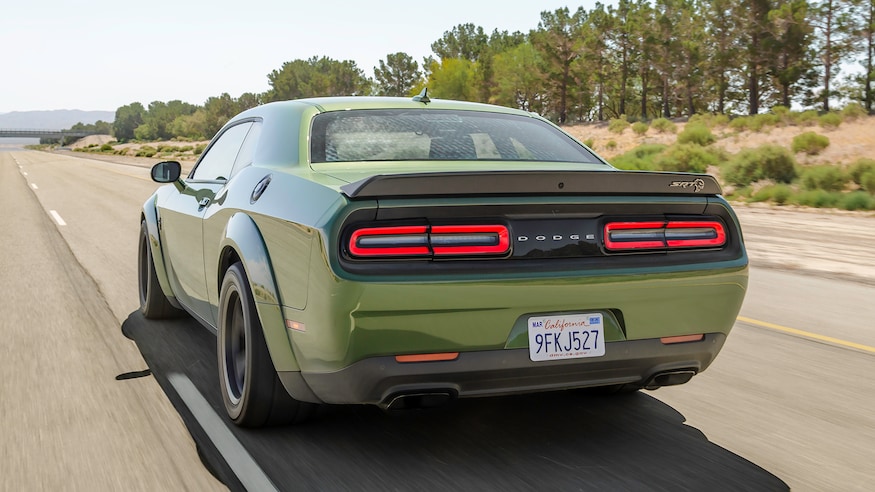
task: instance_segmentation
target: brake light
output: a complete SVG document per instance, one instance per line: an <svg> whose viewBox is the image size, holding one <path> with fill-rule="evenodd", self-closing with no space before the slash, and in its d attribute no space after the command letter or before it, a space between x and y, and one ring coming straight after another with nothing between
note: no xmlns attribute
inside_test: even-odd
<svg viewBox="0 0 875 492"><path fill-rule="evenodd" d="M510 235L507 226L496 224L482 225L401 226L377 227L367 227L355 230L350 237L347 250L351 256L364 258L371 257L428 257L505 255L510 249Z"/></svg>
<svg viewBox="0 0 875 492"><path fill-rule="evenodd" d="M664 232L665 222L618 222L605 224L605 244L607 249L617 250L626 249L649 249L662 248L665 246L664 237Z"/></svg>
<svg viewBox="0 0 875 492"><path fill-rule="evenodd" d="M716 221L703 222L693 221L674 221L668 223L666 227L666 242L669 248L702 247L718 247L724 245L726 241L725 229L721 223Z"/></svg>
<svg viewBox="0 0 875 492"><path fill-rule="evenodd" d="M399 227L377 227L360 229L353 232L349 244L349 250L352 255L366 257L393 256L430 256L431 252L428 243L427 226L401 226Z"/></svg>
<svg viewBox="0 0 875 492"><path fill-rule="evenodd" d="M463 225L461 226L432 226L430 237L432 249L436 256L453 255L475 255L504 254L509 250L509 235L507 227L500 225Z"/></svg>
<svg viewBox="0 0 875 492"><path fill-rule="evenodd" d="M606 249L615 251L634 250L655 250L722 247L726 242L726 232L722 223L718 221L644 221L640 222L614 222L606 224L604 230L605 245Z"/></svg>

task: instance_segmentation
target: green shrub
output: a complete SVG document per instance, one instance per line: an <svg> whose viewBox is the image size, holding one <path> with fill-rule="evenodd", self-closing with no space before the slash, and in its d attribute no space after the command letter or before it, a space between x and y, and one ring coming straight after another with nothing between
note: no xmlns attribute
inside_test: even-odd
<svg viewBox="0 0 875 492"><path fill-rule="evenodd" d="M875 195L875 170L864 173L861 177L860 182L863 189L867 191L871 194Z"/></svg>
<svg viewBox="0 0 875 492"><path fill-rule="evenodd" d="M794 137L792 141L792 149L794 153L804 152L809 155L816 155L829 146L830 142L828 137L812 132L805 132Z"/></svg>
<svg viewBox="0 0 875 492"><path fill-rule="evenodd" d="M823 190L810 190L794 195L791 202L799 205L819 208L832 207L836 205L840 201L842 196L841 193L834 192L830 192Z"/></svg>
<svg viewBox="0 0 875 492"><path fill-rule="evenodd" d="M665 118L657 118L651 122L651 127L655 129L658 133L669 133L673 134L676 133L677 129L676 125L671 121Z"/></svg>
<svg viewBox="0 0 875 492"><path fill-rule="evenodd" d="M792 116L790 112L790 109L782 105L778 105L771 108L771 112L775 115L780 122L785 123L791 121Z"/></svg>
<svg viewBox="0 0 875 492"><path fill-rule="evenodd" d="M725 114L718 114L713 117L712 122L713 122L712 127L723 127L727 126L730 122L729 116Z"/></svg>
<svg viewBox="0 0 875 492"><path fill-rule="evenodd" d="M610 150L612 150L616 149L617 145L617 142L613 140L611 140L606 143L606 148Z"/></svg>
<svg viewBox="0 0 875 492"><path fill-rule="evenodd" d="M99 149L102 152L110 152L114 149L113 148L110 144L106 143L106 144L101 145Z"/></svg>
<svg viewBox="0 0 875 492"><path fill-rule="evenodd" d="M861 158L856 161L848 168L847 173L851 180L857 184L863 186L862 176L872 171L875 172L875 160L867 158ZM871 190L875 192L875 189Z"/></svg>
<svg viewBox="0 0 875 492"><path fill-rule="evenodd" d="M847 210L871 210L875 209L875 197L864 192L859 191L848 193L843 195L838 205L841 208Z"/></svg>
<svg viewBox="0 0 875 492"><path fill-rule="evenodd" d="M704 146L710 145L716 141L716 137L711 132L708 127L700 123L694 123L690 124L687 124L683 131L678 135L677 142L681 144L689 143Z"/></svg>
<svg viewBox="0 0 875 492"><path fill-rule="evenodd" d="M739 187L729 191L725 193L725 198L733 200L741 200L751 196L751 188L747 187Z"/></svg>
<svg viewBox="0 0 875 492"><path fill-rule="evenodd" d="M795 157L782 147L771 145L764 145L754 149L743 149L737 154L724 166L723 175L726 181L737 186L746 186L761 179L770 179L777 182L789 183L797 176Z"/></svg>
<svg viewBox="0 0 875 492"><path fill-rule="evenodd" d="M839 191L843 190L848 179L839 167L835 166L826 165L812 167L805 169L802 176L802 182L804 187L809 190L814 190Z"/></svg>
<svg viewBox="0 0 875 492"><path fill-rule="evenodd" d="M749 124L750 118L743 116L732 119L729 123L729 128L739 132L744 131L749 129L748 122Z"/></svg>
<svg viewBox="0 0 875 492"><path fill-rule="evenodd" d="M176 148L176 151L181 153L188 152L192 151L195 147L191 145L184 145L186 146L181 146Z"/></svg>
<svg viewBox="0 0 875 492"><path fill-rule="evenodd" d="M867 116L867 112L861 104L857 103L849 103L842 109L840 113L845 121L851 121L863 117Z"/></svg>
<svg viewBox="0 0 875 492"><path fill-rule="evenodd" d="M663 153L654 158L654 164L658 170L670 171L703 173L707 171L708 166L715 166L721 163L723 156L719 151L715 152L699 145L691 144L677 144L667 148Z"/></svg>
<svg viewBox="0 0 875 492"><path fill-rule="evenodd" d="M619 156L615 157L611 160L611 164L618 168L628 170L656 170L655 157L668 147L661 144L643 144Z"/></svg>
<svg viewBox="0 0 875 492"><path fill-rule="evenodd" d="M622 115L618 118L611 119L608 126L608 130L613 133L621 134L630 125L627 120L625 115Z"/></svg>
<svg viewBox="0 0 875 492"><path fill-rule="evenodd" d="M839 127L842 122L842 117L840 114L831 112L820 116L818 120L819 125L824 128L835 128Z"/></svg>
<svg viewBox="0 0 875 492"><path fill-rule="evenodd" d="M583 141L583 144L591 149L593 148L594 144L594 139L590 138Z"/></svg>
<svg viewBox="0 0 875 492"><path fill-rule="evenodd" d="M176 146L168 145L162 145L158 147L158 152L163 153L171 153L176 151L177 147Z"/></svg>
<svg viewBox="0 0 875 492"><path fill-rule="evenodd" d="M818 115L817 111L813 110L807 110L800 113L797 113L794 115L794 119L797 124L803 126L812 126L816 123L818 119Z"/></svg>
<svg viewBox="0 0 875 492"><path fill-rule="evenodd" d="M793 192L791 188L785 184L779 184L772 187L772 201L777 204L780 205L787 203L787 202L793 194Z"/></svg>
<svg viewBox="0 0 875 492"><path fill-rule="evenodd" d="M771 201L778 205L784 205L793 195L793 190L787 184L780 184L776 185L768 186L762 188L751 196L750 201L757 202Z"/></svg>
<svg viewBox="0 0 875 492"><path fill-rule="evenodd" d="M151 158L157 153L157 149L153 147L149 146L143 146L138 149L135 154L136 157L147 157Z"/></svg>
<svg viewBox="0 0 875 492"><path fill-rule="evenodd" d="M687 125L694 124L698 124L703 125L711 129L728 125L731 119L725 114L701 113L698 113L688 118Z"/></svg>
<svg viewBox="0 0 875 492"><path fill-rule="evenodd" d="M768 113L760 114L752 116L752 121L750 126L749 124L750 129L756 131L760 131L762 128L770 126L776 126L781 122L780 118L776 114Z"/></svg>
<svg viewBox="0 0 875 492"><path fill-rule="evenodd" d="M200 155L205 149L207 145L205 144L198 144L194 149L193 151L194 155Z"/></svg>
<svg viewBox="0 0 875 492"><path fill-rule="evenodd" d="M649 128L649 125L646 123L640 121L635 123L631 127L633 132L638 135L641 136L645 135Z"/></svg>

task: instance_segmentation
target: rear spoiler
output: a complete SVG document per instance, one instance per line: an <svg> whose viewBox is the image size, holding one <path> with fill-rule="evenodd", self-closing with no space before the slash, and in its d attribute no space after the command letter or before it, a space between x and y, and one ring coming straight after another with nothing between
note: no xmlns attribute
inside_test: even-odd
<svg viewBox="0 0 875 492"><path fill-rule="evenodd" d="M408 197L531 195L715 195L723 193L714 176L699 174L624 171L498 171L494 172L456 172L377 175L342 186L341 191L351 199L395 198Z"/></svg>

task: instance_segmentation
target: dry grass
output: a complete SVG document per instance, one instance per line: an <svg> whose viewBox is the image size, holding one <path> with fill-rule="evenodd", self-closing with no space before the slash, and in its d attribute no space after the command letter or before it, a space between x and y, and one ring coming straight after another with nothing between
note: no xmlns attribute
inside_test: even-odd
<svg viewBox="0 0 875 492"><path fill-rule="evenodd" d="M796 155L798 162L803 165L820 164L835 164L846 165L862 157L875 158L875 116L870 116L844 122L838 128L828 129L817 126L800 126L766 127L758 132L743 131L737 132L727 127L717 127L711 130L718 139L714 146L722 148L731 153L735 153L744 148L753 148L765 144L774 144L790 149L793 137L810 130L830 138L830 145L820 155L810 156L801 153ZM676 141L677 134L661 134L651 128L644 136L638 136L628 128L621 134L609 133L607 123L595 123L566 126L565 130L582 141L592 138L594 150L609 160L642 144L655 143L670 145ZM685 123L676 123L678 135L684 129ZM613 140L617 146L612 149L607 144Z"/></svg>

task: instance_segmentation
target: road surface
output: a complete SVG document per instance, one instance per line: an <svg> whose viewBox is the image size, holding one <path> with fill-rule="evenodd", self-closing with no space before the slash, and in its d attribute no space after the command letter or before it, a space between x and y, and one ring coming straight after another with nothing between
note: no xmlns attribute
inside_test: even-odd
<svg viewBox="0 0 875 492"><path fill-rule="evenodd" d="M716 363L686 385L611 398L576 392L464 401L439 409L394 415L368 407L334 407L304 426L252 431L227 425L215 380L215 338L189 319L155 323L137 313L136 264L139 207L156 187L146 167L36 152L0 152L0 270L0 372L0 407L5 417L0 423L0 489L156 490L267 489L291 490L869 490L875 477L875 277L868 268L874 266L875 217L784 212L743 208L739 211L753 261L750 288L741 316ZM849 250L847 262L828 259Z"/></svg>

